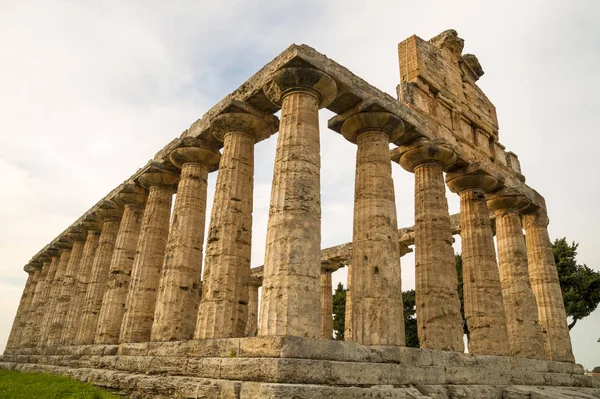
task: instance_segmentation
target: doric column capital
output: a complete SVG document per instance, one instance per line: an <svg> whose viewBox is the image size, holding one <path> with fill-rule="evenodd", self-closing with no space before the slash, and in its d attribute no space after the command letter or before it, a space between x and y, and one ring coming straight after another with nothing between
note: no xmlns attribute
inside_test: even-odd
<svg viewBox="0 0 600 399"><path fill-rule="evenodd" d="M172 163L180 169L187 163L199 163L208 165L210 172L214 171L218 169L220 158L220 153L207 148L199 147L179 147L170 152L169 157Z"/></svg>
<svg viewBox="0 0 600 399"><path fill-rule="evenodd" d="M114 201L116 203L123 206L128 205L141 207L146 203L148 194L147 190L141 186L137 185L131 185L121 192L115 196Z"/></svg>
<svg viewBox="0 0 600 399"><path fill-rule="evenodd" d="M492 195L487 198L487 202L488 208L492 211L513 211L519 213L530 205L530 200L524 196L520 194L504 194L501 193Z"/></svg>
<svg viewBox="0 0 600 399"><path fill-rule="evenodd" d="M260 277L251 276L248 282L249 286L259 287L262 286L263 281L264 280Z"/></svg>
<svg viewBox="0 0 600 399"><path fill-rule="evenodd" d="M456 153L452 150L443 145L431 141L423 138L415 141L409 145L400 147L399 148L398 156L400 165L406 170L410 172L414 172L415 168L420 165L433 163L438 164L445 170L454 165L457 159Z"/></svg>
<svg viewBox="0 0 600 399"><path fill-rule="evenodd" d="M65 236L63 236L55 243L54 244L55 247L61 251L61 253L65 250L69 250L71 249L73 245L72 241L69 237Z"/></svg>
<svg viewBox="0 0 600 399"><path fill-rule="evenodd" d="M141 185L147 189L150 189L151 186L161 186L168 187L174 189L179 181L179 177L173 173L164 171L156 172L152 172L146 172L138 177L138 181Z"/></svg>
<svg viewBox="0 0 600 399"><path fill-rule="evenodd" d="M245 133L254 137L256 142L262 141L270 136L277 131L279 125L256 115L242 112L233 112L229 113L221 114L211 120L211 130L213 135L223 143L226 135L230 133L237 132Z"/></svg>
<svg viewBox="0 0 600 399"><path fill-rule="evenodd" d="M522 215L522 220L523 226L526 230L531 227L538 227L547 228L549 221L546 210L541 208L537 208L536 210Z"/></svg>
<svg viewBox="0 0 600 399"><path fill-rule="evenodd" d="M450 190L455 193L459 193L466 190L479 190L488 193L492 191L498 187L499 181L492 176L480 170L473 172L458 172L448 173L446 176L446 183Z"/></svg>
<svg viewBox="0 0 600 399"><path fill-rule="evenodd" d="M357 138L361 133L375 131L380 131L386 133L389 137L391 142L397 140L404 132L404 124L402 120L395 115L391 113L383 111L367 111L356 113L348 117L343 123L341 127L341 133L348 141L355 143Z"/></svg>
<svg viewBox="0 0 600 399"><path fill-rule="evenodd" d="M96 212L96 216L103 222L114 221L118 221L122 218L123 211L122 207L114 202L109 200L105 200Z"/></svg>
<svg viewBox="0 0 600 399"><path fill-rule="evenodd" d="M83 229L79 228L78 228L73 231L69 233L68 234L69 239L75 242L75 241L84 242L86 238L86 233Z"/></svg>
<svg viewBox="0 0 600 399"><path fill-rule="evenodd" d="M318 69L307 67L287 67L278 71L271 82L266 85L263 90L268 99L274 104L281 107L284 97L289 93L301 91L307 92L317 98L320 108L324 108L330 104L335 100L337 93L337 86L334 80L328 75Z"/></svg>

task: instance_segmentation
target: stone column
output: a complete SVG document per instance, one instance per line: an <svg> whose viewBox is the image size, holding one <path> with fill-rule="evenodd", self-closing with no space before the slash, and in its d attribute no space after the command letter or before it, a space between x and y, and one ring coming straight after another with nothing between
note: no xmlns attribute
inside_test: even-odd
<svg viewBox="0 0 600 399"><path fill-rule="evenodd" d="M245 331L245 337L254 337L257 335L258 325L258 313L259 299L258 290L262 283L263 282L259 279L251 276L248 285L248 316Z"/></svg>
<svg viewBox="0 0 600 399"><path fill-rule="evenodd" d="M208 173L218 167L220 154L218 152L197 146L187 146L174 149L170 155L171 162L181 170L174 207L171 227L169 233L159 287L151 337L152 341L188 340L193 338L201 295L200 287L202 267L202 251L204 240Z"/></svg>
<svg viewBox="0 0 600 399"><path fill-rule="evenodd" d="M352 268L351 264L347 264L347 279L346 290L345 317L344 340L347 341L352 341L352 291L351 287L352 283L351 282Z"/></svg>
<svg viewBox="0 0 600 399"><path fill-rule="evenodd" d="M457 290L457 278L454 254L452 232L448 209L443 172L456 162L456 154L451 150L428 140L420 139L414 144L401 148L400 163L405 170L415 173L415 226L416 316L418 328L419 344L421 348L464 352L462 316L460 310L460 301Z"/></svg>
<svg viewBox="0 0 600 399"><path fill-rule="evenodd" d="M333 308L332 285L332 273L329 271L323 271L320 276L321 292L321 338L326 339L332 339L333 335Z"/></svg>
<svg viewBox="0 0 600 399"><path fill-rule="evenodd" d="M529 272L532 289L536 299L541 330L545 346L546 357L550 360L568 362L574 362L571 344L563 298L553 254L552 247L547 228L549 221L545 210L539 209L523 216L523 222L526 233L526 242Z"/></svg>
<svg viewBox="0 0 600 399"><path fill-rule="evenodd" d="M100 233L99 226L95 223L89 222L85 225L92 228L88 230L78 271L75 276L75 280L72 292L72 298L65 324L65 328L63 332L62 341L67 345L71 345L75 343L80 324L85 303L85 299L95 255L99 240Z"/></svg>
<svg viewBox="0 0 600 399"><path fill-rule="evenodd" d="M367 112L352 114L341 125L341 132L346 139L357 144L357 151L352 256L352 278L351 282L352 296L352 340L363 345L392 345L405 346L405 337L401 283L400 254L394 188L391 173L391 162L389 144L403 133L403 122L396 116L386 112Z"/></svg>
<svg viewBox="0 0 600 399"><path fill-rule="evenodd" d="M62 281L62 286L58 287L58 293L54 312L51 316L51 322L49 330L47 345L51 347L63 344L62 338L64 333L66 319L71 305L71 300L74 289L75 274L79 272L79 268L86 236L80 233L74 233L68 236L73 242L72 251L65 269Z"/></svg>
<svg viewBox="0 0 600 399"><path fill-rule="evenodd" d="M509 355L509 345L504 308L490 214L486 202L485 193L497 188L497 180L491 176L484 174L451 173L446 176L449 188L460 195L460 215L463 273L464 312L469 332L469 340L468 345L469 353L496 355Z"/></svg>
<svg viewBox="0 0 600 399"><path fill-rule="evenodd" d="M285 68L279 72L265 89L265 93L274 104L281 105L281 119L275 160L266 245L262 294L258 336L301 336L311 338L320 338L320 277L321 215L320 192L320 145L318 109L326 106L334 100L337 92L337 86L331 77L315 69L309 68Z"/></svg>
<svg viewBox="0 0 600 399"><path fill-rule="evenodd" d="M510 349L510 354L514 356L543 359L545 355L538 316L536 301L531 286L528 269L527 252L519 212L528 206L529 202L526 198L518 195L496 195L488 197L488 207L495 213L496 231L500 276Z"/></svg>
<svg viewBox="0 0 600 399"><path fill-rule="evenodd" d="M38 269L28 271L28 277L23 292L6 345L6 348L17 348L22 347L21 340L26 334L25 328L26 326L26 322L31 316L30 311L30 307L40 273Z"/></svg>
<svg viewBox="0 0 600 399"><path fill-rule="evenodd" d="M27 347L35 347L39 345L41 336L41 331L48 304L48 298L51 285L58 267L59 259L58 252L55 248L48 250L48 255L51 256L51 261L42 267L42 280L37 284L34 296L34 300L32 304L32 309L33 316L28 327L29 332L27 342Z"/></svg>
<svg viewBox="0 0 600 399"><path fill-rule="evenodd" d="M88 286L85 298L80 327L75 341L77 345L88 344L93 344L97 327L99 314L102 307L102 300L107 287L108 275L120 222L122 211L118 209L108 209L101 212L99 216L103 221L102 229L100 234L99 241L92 267Z"/></svg>
<svg viewBox="0 0 600 399"><path fill-rule="evenodd" d="M121 328L119 342L146 342L150 341L157 294L168 236L171 206L174 189L178 179L176 175L166 172L148 172L139 177L139 182L150 191L144 213L131 276L130 285L126 301L126 308Z"/></svg>
<svg viewBox="0 0 600 399"><path fill-rule="evenodd" d="M277 128L259 116L246 113L235 112L220 115L211 121L211 127L216 138L225 143L220 163L208 236L204 273L203 297L199 309L195 337L200 339L241 337L245 335L248 314L250 266L251 254L254 161L254 147L255 143L272 134Z"/></svg>
<svg viewBox="0 0 600 399"><path fill-rule="evenodd" d="M117 344L119 340L120 330L126 303L127 294L129 289L131 273L138 241L147 194L146 190L139 186L131 188L128 192L123 192L117 195L115 202L125 207L117 235L108 275L107 288L104 294L94 342L98 344Z"/></svg>
<svg viewBox="0 0 600 399"><path fill-rule="evenodd" d="M56 346L57 341L60 337L59 333L52 328L58 305L58 297L59 299L61 289L64 283L64 278L71 254L71 242L65 241L61 243L61 252L57 269L52 282L49 288L49 294L47 298L48 304L47 309L41 329L40 339L38 343L38 347L43 347Z"/></svg>

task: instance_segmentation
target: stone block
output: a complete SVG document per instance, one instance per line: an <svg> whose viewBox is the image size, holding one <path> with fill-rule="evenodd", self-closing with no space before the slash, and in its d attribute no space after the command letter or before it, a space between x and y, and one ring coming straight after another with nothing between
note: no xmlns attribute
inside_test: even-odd
<svg viewBox="0 0 600 399"><path fill-rule="evenodd" d="M184 373L187 369L187 363L188 359L184 357L178 357L156 356L152 358L149 370L148 369L149 374L163 374L180 375Z"/></svg>
<svg viewBox="0 0 600 399"><path fill-rule="evenodd" d="M118 356L114 367L118 370L130 372L141 373L145 373L150 370L151 363L153 358L149 356Z"/></svg>
<svg viewBox="0 0 600 399"><path fill-rule="evenodd" d="M119 345L118 355L127 356L148 356L149 352L150 343L147 342L143 343L123 343Z"/></svg>
<svg viewBox="0 0 600 399"><path fill-rule="evenodd" d="M279 364L279 359L273 358L223 358L220 365L220 378L232 380L255 381L259 381L274 382L278 381L280 371Z"/></svg>
<svg viewBox="0 0 600 399"><path fill-rule="evenodd" d="M174 341L170 342L151 342L148 349L151 356L181 356L188 357L197 354L198 341Z"/></svg>
<svg viewBox="0 0 600 399"><path fill-rule="evenodd" d="M209 378L220 378L221 366L222 358L188 358L187 369L185 374L189 376Z"/></svg>

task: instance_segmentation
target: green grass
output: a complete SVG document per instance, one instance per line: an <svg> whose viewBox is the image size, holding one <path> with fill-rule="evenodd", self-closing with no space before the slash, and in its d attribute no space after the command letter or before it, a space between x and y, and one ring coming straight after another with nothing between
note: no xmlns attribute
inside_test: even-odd
<svg viewBox="0 0 600 399"><path fill-rule="evenodd" d="M115 395L109 393L98 389L89 384L82 383L68 377L36 373L27 373L15 371L0 370L0 399L110 399L123 399L123 397Z"/></svg>

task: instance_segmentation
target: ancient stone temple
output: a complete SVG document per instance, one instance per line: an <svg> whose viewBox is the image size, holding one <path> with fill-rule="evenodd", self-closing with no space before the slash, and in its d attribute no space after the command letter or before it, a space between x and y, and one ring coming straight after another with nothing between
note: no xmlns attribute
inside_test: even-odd
<svg viewBox="0 0 600 399"><path fill-rule="evenodd" d="M137 397L162 398L600 398L600 380L584 376L582 367L574 363L564 307L547 229L549 220L544 198L525 183L517 156L500 144L496 108L475 83L484 73L476 56L462 53L463 41L451 29L427 41L413 35L398 45L400 78L396 100L306 45L289 47L157 153L154 158L106 196L34 256L24 269L29 275L0 367L67 375ZM319 131L319 111L323 107L334 113L327 126L356 146L353 242L321 249L320 159L328 150L320 147L320 134L336 134ZM255 144L276 134L277 138L264 266L251 266L252 218ZM400 257L415 251L417 323L421 348L405 348ZM392 168L398 165L414 175L414 226L398 229ZM332 340L332 272L348 267L348 291L345 341ZM458 233L462 240L465 316L471 334L466 354L452 243ZM449 215L445 187L460 197L460 214ZM207 178L216 173L214 207L207 213Z"/></svg>

